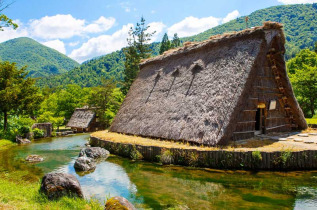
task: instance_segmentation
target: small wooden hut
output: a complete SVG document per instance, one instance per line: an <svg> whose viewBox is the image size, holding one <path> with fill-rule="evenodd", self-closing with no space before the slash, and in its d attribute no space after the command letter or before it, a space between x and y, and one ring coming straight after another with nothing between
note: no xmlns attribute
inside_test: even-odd
<svg viewBox="0 0 317 210"><path fill-rule="evenodd" d="M74 112L66 126L69 127L76 132L80 133L81 132L91 132L99 130L102 130L102 127L99 121L98 122L98 117L95 112L95 108L92 108L85 107L81 108L76 108Z"/></svg>
<svg viewBox="0 0 317 210"><path fill-rule="evenodd" d="M287 74L284 60L285 40L281 24L266 21L263 26L228 34L213 36L208 40L198 43L185 43L184 47L172 50L161 55L144 61L140 66L140 71L111 126L110 130L115 132L152 137L176 140L184 140L201 144L211 145L224 144L231 140L239 140L253 137L257 134L288 131L308 128L303 113L296 100Z"/></svg>

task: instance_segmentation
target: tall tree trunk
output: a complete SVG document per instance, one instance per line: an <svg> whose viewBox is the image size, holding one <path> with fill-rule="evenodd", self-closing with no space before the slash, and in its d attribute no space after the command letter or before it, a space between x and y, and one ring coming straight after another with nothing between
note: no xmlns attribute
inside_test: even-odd
<svg viewBox="0 0 317 210"><path fill-rule="evenodd" d="M7 120L8 114L7 116L7 111L5 111L4 114L4 130L7 130Z"/></svg>

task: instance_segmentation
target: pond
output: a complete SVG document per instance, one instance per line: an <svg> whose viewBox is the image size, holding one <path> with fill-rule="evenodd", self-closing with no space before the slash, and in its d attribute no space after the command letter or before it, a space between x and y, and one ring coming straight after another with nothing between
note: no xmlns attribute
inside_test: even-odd
<svg viewBox="0 0 317 210"><path fill-rule="evenodd" d="M106 160L98 163L96 170L88 174L76 173L73 167L74 162L80 150L89 139L89 134L80 134L71 136L42 139L29 145L15 147L6 153L1 155L1 165L7 168L23 167L26 163L19 161L30 154L38 154L45 158L44 162L32 165L29 170L33 170L34 176L39 177L48 172L64 172L76 175L83 189L86 198L96 198L103 204L107 198L114 196L122 196L128 199L138 208L166 209L170 208L183 209L213 209L217 208L270 209L317 209L317 171L277 172L257 172L202 169L173 166L162 166L158 164L139 161L135 162L121 157L111 156ZM12 159L16 161L7 161Z"/></svg>

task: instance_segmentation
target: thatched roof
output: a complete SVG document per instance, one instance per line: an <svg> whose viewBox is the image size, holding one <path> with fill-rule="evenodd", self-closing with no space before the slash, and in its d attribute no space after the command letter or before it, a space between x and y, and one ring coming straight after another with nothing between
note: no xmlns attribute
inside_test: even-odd
<svg viewBox="0 0 317 210"><path fill-rule="evenodd" d="M86 108L76 108L74 112L69 121L67 125L67 127L85 128L88 128L90 123L94 118L95 117L95 113L94 110Z"/></svg>
<svg viewBox="0 0 317 210"><path fill-rule="evenodd" d="M211 39L197 43L188 43L183 47L169 51L164 54L144 61L140 66L140 71L112 124L110 131L129 134L177 140L185 140L209 145L224 144L232 137L237 118L237 113L242 111L241 109L248 96L248 90L252 85L254 75L258 68L262 68L268 52L272 47L273 39L277 39L283 50L285 40L281 25L276 23L265 23L264 26L246 30L240 32L211 37ZM282 76L282 81L286 88L286 93L291 101L290 105L299 128L307 127L303 114L295 98L286 72L284 59L281 55L278 59L281 64L279 70Z"/></svg>

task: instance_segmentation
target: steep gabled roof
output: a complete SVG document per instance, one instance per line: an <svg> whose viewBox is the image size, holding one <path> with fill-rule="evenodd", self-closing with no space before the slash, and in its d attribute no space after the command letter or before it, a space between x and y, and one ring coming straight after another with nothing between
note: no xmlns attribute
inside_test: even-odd
<svg viewBox="0 0 317 210"><path fill-rule="evenodd" d="M67 127L85 128L88 128L90 123L93 119L95 117L95 113L93 110L84 108L77 108L73 114L67 125Z"/></svg>
<svg viewBox="0 0 317 210"><path fill-rule="evenodd" d="M168 52L160 56L148 59L141 63L139 73L112 124L110 130L114 132L177 140L185 140L209 145L224 144L229 140L233 133L236 115L247 96L256 71L260 68L266 58L268 50L270 50L273 39L277 40L284 49L284 37L281 25L276 23L265 23L264 26L246 30L240 32L211 37L211 39L198 43L188 43L183 47ZM286 88L286 93L291 101L291 106L299 128L303 128L307 126L302 112L295 98L287 76L284 59L280 56L281 67L279 68Z"/></svg>

